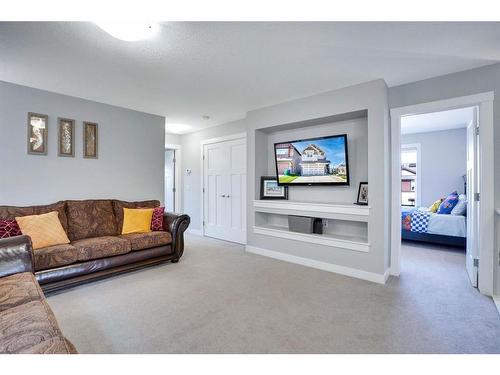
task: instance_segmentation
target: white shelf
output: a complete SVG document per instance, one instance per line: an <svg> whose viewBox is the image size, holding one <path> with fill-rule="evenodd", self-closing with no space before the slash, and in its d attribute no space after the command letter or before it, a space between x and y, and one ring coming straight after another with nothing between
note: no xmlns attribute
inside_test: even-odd
<svg viewBox="0 0 500 375"><path fill-rule="evenodd" d="M370 208L369 206L360 206L352 204L315 203L307 202L302 202L283 200L254 200L253 204L255 212L260 212L276 214L306 216L330 219L367 222L368 221Z"/></svg>
<svg viewBox="0 0 500 375"><path fill-rule="evenodd" d="M366 238L332 234L308 234L289 231L287 227L274 226L270 225L253 226L254 233L287 239L316 244L340 248L362 252L369 252L370 248L370 244L368 243Z"/></svg>

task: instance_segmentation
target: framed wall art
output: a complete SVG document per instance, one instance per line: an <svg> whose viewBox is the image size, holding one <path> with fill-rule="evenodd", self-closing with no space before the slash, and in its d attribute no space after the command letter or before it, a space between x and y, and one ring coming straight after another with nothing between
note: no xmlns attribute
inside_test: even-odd
<svg viewBox="0 0 500 375"><path fill-rule="evenodd" d="M288 199L288 186L282 186L278 185L278 179L274 176L262 176L261 178L260 199Z"/></svg>
<svg viewBox="0 0 500 375"><path fill-rule="evenodd" d="M98 159L98 124L90 122L83 122L83 158L89 158Z"/></svg>
<svg viewBox="0 0 500 375"><path fill-rule="evenodd" d="M48 130L48 115L40 114L29 112L27 122L27 142L28 154L39 155L47 155L48 144L47 140Z"/></svg>
<svg viewBox="0 0 500 375"><path fill-rule="evenodd" d="M71 119L63 118L58 118L58 156L70 157L74 157L74 136L75 120Z"/></svg>

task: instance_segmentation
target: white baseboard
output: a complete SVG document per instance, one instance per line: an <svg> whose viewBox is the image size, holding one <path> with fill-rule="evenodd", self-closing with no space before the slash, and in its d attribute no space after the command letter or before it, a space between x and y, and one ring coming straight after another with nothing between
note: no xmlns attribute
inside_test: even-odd
<svg viewBox="0 0 500 375"><path fill-rule="evenodd" d="M496 306L499 313L500 315L500 297L499 295L496 295L492 296L494 302Z"/></svg>
<svg viewBox="0 0 500 375"><path fill-rule="evenodd" d="M186 233L187 233L199 236L203 236L203 234L201 230L199 229L188 228L186 231Z"/></svg>
<svg viewBox="0 0 500 375"><path fill-rule="evenodd" d="M311 259L296 256L284 253L256 247L248 245L247 244L245 250L251 253L269 257L276 259L285 261L322 270L340 274L381 284L385 284L389 276L389 268L383 274L379 274L343 266L328 263Z"/></svg>

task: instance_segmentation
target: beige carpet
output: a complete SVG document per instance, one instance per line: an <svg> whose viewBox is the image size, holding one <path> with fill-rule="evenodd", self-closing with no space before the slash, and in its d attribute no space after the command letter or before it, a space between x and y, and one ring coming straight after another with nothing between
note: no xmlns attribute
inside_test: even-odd
<svg viewBox="0 0 500 375"><path fill-rule="evenodd" d="M464 254L453 250L404 245L401 278L391 278L385 286L246 253L242 246L190 235L188 239L185 255L178 264L166 264L82 286L49 297L49 301L65 334L81 353L483 353L500 352L500 318L492 300L480 294L471 287L464 269Z"/></svg>

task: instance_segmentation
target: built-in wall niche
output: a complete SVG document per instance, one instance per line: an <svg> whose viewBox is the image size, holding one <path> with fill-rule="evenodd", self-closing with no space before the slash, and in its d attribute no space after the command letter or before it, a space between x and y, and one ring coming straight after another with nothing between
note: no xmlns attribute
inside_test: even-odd
<svg viewBox="0 0 500 375"><path fill-rule="evenodd" d="M353 206L338 204L315 204L281 201L263 201L255 200L254 204L255 216L254 233L326 246L364 252L368 252L370 247L368 240L368 228L369 206ZM290 231L288 224L288 215L312 217L322 219L324 225L322 234L307 234Z"/></svg>
<svg viewBox="0 0 500 375"><path fill-rule="evenodd" d="M274 143L330 136L334 135L347 134L350 186L323 185L299 186L289 186L288 197L290 201L351 204L356 202L359 183L368 180L368 138L367 111L359 111L348 114L335 116L298 123L277 126L256 131L256 176L262 175L275 176L276 172L274 149ZM260 192L256 191L256 199Z"/></svg>

